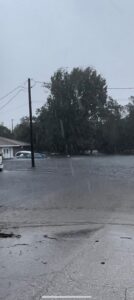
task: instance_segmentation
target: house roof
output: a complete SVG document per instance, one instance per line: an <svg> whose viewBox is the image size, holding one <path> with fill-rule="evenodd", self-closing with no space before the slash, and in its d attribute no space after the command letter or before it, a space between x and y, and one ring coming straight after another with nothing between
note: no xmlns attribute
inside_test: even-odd
<svg viewBox="0 0 134 300"><path fill-rule="evenodd" d="M16 147L29 146L30 144L24 142L11 139L3 137L0 136L0 147Z"/></svg>

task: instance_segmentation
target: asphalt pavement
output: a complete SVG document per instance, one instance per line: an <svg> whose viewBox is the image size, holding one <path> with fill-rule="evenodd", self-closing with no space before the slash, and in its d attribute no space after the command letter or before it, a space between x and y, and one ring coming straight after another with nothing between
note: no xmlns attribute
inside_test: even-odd
<svg viewBox="0 0 134 300"><path fill-rule="evenodd" d="M0 173L0 299L9 300L38 300L48 296L88 296L88 299L105 300L111 300L115 299L130 300L134 299L134 285L133 281L134 275L134 182L134 156L97 156L95 157L51 158L36 161L36 168L32 170L30 160L10 160L4 162L4 171Z"/></svg>

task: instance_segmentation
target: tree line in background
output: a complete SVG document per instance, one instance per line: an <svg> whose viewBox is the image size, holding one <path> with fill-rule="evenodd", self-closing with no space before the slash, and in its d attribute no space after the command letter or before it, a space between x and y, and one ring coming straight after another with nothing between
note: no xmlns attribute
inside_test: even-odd
<svg viewBox="0 0 134 300"><path fill-rule="evenodd" d="M130 101L127 105L122 106L115 100L108 96L106 80L92 68L89 67L84 69L75 68L70 72L60 68L51 78L51 82L47 87L49 90L49 95L45 104L37 110L36 115L33 119L34 144L36 151L45 151L62 153L77 154L83 153L87 150L91 151L95 149L104 153L134 153L134 97L130 97ZM18 125L14 129L13 135L6 127L0 125L0 136L10 137L27 142L30 142L29 125L29 117L23 117Z"/></svg>

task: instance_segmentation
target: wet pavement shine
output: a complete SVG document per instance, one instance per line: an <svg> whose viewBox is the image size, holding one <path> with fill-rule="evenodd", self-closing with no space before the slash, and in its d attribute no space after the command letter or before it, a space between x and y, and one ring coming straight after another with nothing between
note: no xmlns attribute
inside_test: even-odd
<svg viewBox="0 0 134 300"><path fill-rule="evenodd" d="M29 160L10 160L4 162L4 171L0 173L0 300L41 300L48 296L87 296L91 299L101 300L111 300L115 299L130 300L134 299L134 192L134 156L97 156L95 157L51 158L36 161L36 167L33 171Z"/></svg>

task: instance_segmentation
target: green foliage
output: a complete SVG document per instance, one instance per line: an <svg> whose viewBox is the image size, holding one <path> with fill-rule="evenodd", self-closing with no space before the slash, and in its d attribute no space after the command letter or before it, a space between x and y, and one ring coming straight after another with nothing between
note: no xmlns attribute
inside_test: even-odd
<svg viewBox="0 0 134 300"><path fill-rule="evenodd" d="M30 137L29 122L29 118L27 117L23 117L21 120L20 124L16 125L16 127L14 129L14 138L18 140L25 141L23 142L28 142L30 141Z"/></svg>
<svg viewBox="0 0 134 300"><path fill-rule="evenodd" d="M123 109L116 101L111 98L109 98L106 104L105 109L104 117L103 122L102 124L99 124L98 131L97 140L96 138L97 146L97 147L100 151L110 153L115 153L120 150L119 149L118 140L119 142L121 131L121 127L122 109Z"/></svg>
<svg viewBox="0 0 134 300"><path fill-rule="evenodd" d="M37 111L36 117L33 118L33 123L34 143L36 151L45 151L76 154L82 153L86 150L90 150L97 149L102 152L109 153L131 153L134 149L134 97L131 97L130 101L127 106L120 106L117 101L107 96L107 88L105 79L92 68L81 69L79 68L74 68L70 73L63 69L59 69L51 78L51 82L47 87L49 90L49 95L46 104L39 109ZM24 117L14 130L14 137L19 140L30 142L30 138L29 117Z"/></svg>
<svg viewBox="0 0 134 300"><path fill-rule="evenodd" d="M102 117L104 113L104 107L106 103L107 93L106 81L99 75L97 73L94 69L90 68L83 69L75 68L69 74L67 71L60 69L51 78L50 93L45 106L38 110L38 116L37 116L41 145L46 146L51 151L78 153L85 150L94 148L95 140L96 124Z"/></svg>
<svg viewBox="0 0 134 300"><path fill-rule="evenodd" d="M2 125L0 125L0 136L3 137L8 138L12 138L12 134L10 130L6 127Z"/></svg>

